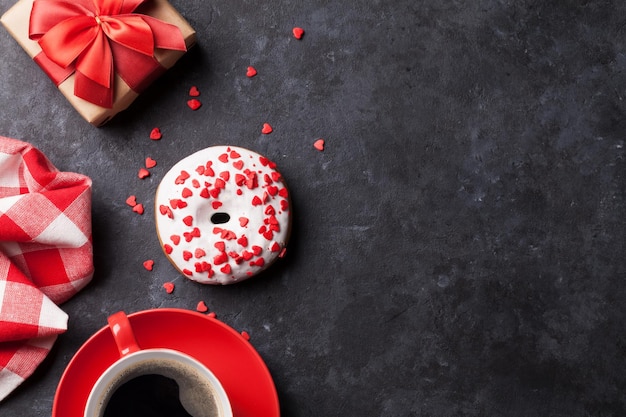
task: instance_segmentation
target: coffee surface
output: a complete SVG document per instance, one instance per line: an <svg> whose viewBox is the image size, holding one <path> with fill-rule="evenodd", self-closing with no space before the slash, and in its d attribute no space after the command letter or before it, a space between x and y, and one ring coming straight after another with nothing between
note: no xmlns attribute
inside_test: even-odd
<svg viewBox="0 0 626 417"><path fill-rule="evenodd" d="M207 381L192 367L173 360L149 359L135 364L121 372L110 383L101 400L99 408L94 417L220 417L221 413L216 398L216 393L211 384Z"/></svg>
<svg viewBox="0 0 626 417"><path fill-rule="evenodd" d="M185 410L179 399L179 387L175 380L161 375L150 374L137 377L123 384L114 392L105 408L104 417L194 417Z"/></svg>

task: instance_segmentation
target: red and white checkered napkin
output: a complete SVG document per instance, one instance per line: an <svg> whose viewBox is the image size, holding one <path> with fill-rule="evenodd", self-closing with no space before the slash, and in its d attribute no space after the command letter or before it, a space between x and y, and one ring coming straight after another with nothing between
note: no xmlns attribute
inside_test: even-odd
<svg viewBox="0 0 626 417"><path fill-rule="evenodd" d="M0 400L2 400L30 375L47 355L58 335L66 330L68 316L57 305L69 299L89 282L93 274L91 227L91 180L84 175L58 171L39 150L26 143L0 136Z"/></svg>

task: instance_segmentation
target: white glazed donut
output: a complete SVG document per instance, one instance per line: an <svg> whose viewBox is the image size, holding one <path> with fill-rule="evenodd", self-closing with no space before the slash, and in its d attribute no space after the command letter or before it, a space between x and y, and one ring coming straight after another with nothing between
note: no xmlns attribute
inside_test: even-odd
<svg viewBox="0 0 626 417"><path fill-rule="evenodd" d="M155 212L157 232L162 247L170 262L186 277L197 282L209 284L229 284L249 278L266 268L278 258L283 256L290 232L291 216L289 194L281 174L275 169L275 163L252 151L234 146L214 146L199 151L181 160L170 169L158 186L155 199Z"/></svg>

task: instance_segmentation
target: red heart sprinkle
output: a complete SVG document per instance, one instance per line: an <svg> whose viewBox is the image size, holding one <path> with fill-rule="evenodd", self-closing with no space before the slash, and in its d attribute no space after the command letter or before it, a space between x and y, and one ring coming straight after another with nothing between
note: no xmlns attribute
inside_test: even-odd
<svg viewBox="0 0 626 417"><path fill-rule="evenodd" d="M154 262L153 260L147 260L143 262L143 265L146 270L151 271L153 270Z"/></svg>
<svg viewBox="0 0 626 417"><path fill-rule="evenodd" d="M245 217L241 217L239 218L240 226L245 228L249 221L249 219Z"/></svg>
<svg viewBox="0 0 626 417"><path fill-rule="evenodd" d="M230 178L230 172L228 171L224 171L219 174L219 175L224 181L228 181Z"/></svg>
<svg viewBox="0 0 626 417"><path fill-rule="evenodd" d="M316 149L319 151L323 151L324 149L325 142L324 139L319 139L315 141L313 145L315 149Z"/></svg>
<svg viewBox="0 0 626 417"><path fill-rule="evenodd" d="M151 157L147 157L145 161L146 168L152 168L156 166L157 164L157 162L153 159Z"/></svg>
<svg viewBox="0 0 626 417"><path fill-rule="evenodd" d="M187 225L187 226L191 226L193 223L193 217L190 215L183 218L183 223Z"/></svg>
<svg viewBox="0 0 626 417"><path fill-rule="evenodd" d="M202 104L199 100L195 99L192 99L187 101L187 104L190 109L195 111L195 110L199 109L202 105Z"/></svg>
<svg viewBox="0 0 626 417"><path fill-rule="evenodd" d="M175 287L173 283L171 282L167 282L163 284L163 288L165 289L166 293L170 294L173 292Z"/></svg>
<svg viewBox="0 0 626 417"><path fill-rule="evenodd" d="M292 30L293 35L296 39L300 39L302 38L304 34L304 30L302 28L298 27L294 27Z"/></svg>
<svg viewBox="0 0 626 417"><path fill-rule="evenodd" d="M217 210L218 208L222 206L222 203L218 201L213 201L212 204L213 209Z"/></svg>
<svg viewBox="0 0 626 417"><path fill-rule="evenodd" d="M215 243L214 246L216 248L220 251L223 252L225 251L225 243L221 241L219 241Z"/></svg>
<svg viewBox="0 0 626 417"><path fill-rule="evenodd" d="M132 207L136 206L137 204L136 200L136 196L134 195L130 195L126 200L126 204Z"/></svg>
<svg viewBox="0 0 626 417"><path fill-rule="evenodd" d="M189 91L189 96L193 97L197 97L200 96L200 92L197 86L192 86Z"/></svg>
<svg viewBox="0 0 626 417"><path fill-rule="evenodd" d="M178 245L180 243L180 239L181 239L179 235L173 235L171 236L170 237L171 241L176 245Z"/></svg>
<svg viewBox="0 0 626 417"><path fill-rule="evenodd" d="M262 252L262 248L260 246L254 245L253 247L252 245L252 250L254 254L254 255L259 256Z"/></svg>
<svg viewBox="0 0 626 417"><path fill-rule="evenodd" d="M255 68L251 66L248 66L247 69L247 74L246 72L247 77L251 78L258 74Z"/></svg>
<svg viewBox="0 0 626 417"><path fill-rule="evenodd" d="M273 130L272 126L268 123L264 123L261 132L264 134L269 134L273 132Z"/></svg>
<svg viewBox="0 0 626 417"><path fill-rule="evenodd" d="M244 164L243 161L240 160L233 162L232 166L239 170L241 170L242 169Z"/></svg>
<svg viewBox="0 0 626 417"><path fill-rule="evenodd" d="M150 173L147 169L143 168L141 168L138 172L138 177L141 179L143 179L149 176L150 174Z"/></svg>
<svg viewBox="0 0 626 417"><path fill-rule="evenodd" d="M136 204L132 209L132 210L140 215L142 215L144 212L144 208L142 204Z"/></svg>
<svg viewBox="0 0 626 417"><path fill-rule="evenodd" d="M230 274L231 272L231 268L229 264L227 264L220 268L220 271L224 273L225 274Z"/></svg>
<svg viewBox="0 0 626 417"><path fill-rule="evenodd" d="M194 253L195 258L200 258L205 256L206 254L206 252L201 248L197 248Z"/></svg>
<svg viewBox="0 0 626 417"><path fill-rule="evenodd" d="M191 252L185 250L185 251L182 252L183 258L185 261L189 261L192 257L193 256Z"/></svg>
<svg viewBox="0 0 626 417"><path fill-rule="evenodd" d="M185 198L191 197L193 194L193 192L188 188L186 187L182 189L181 195L184 199Z"/></svg>
<svg viewBox="0 0 626 417"><path fill-rule="evenodd" d="M210 312L207 316L212 318L216 318L216 313L212 312Z"/></svg>
<svg viewBox="0 0 626 417"><path fill-rule="evenodd" d="M152 129L149 136L151 140L159 140L162 138L162 134L159 128L157 127L156 127Z"/></svg>
<svg viewBox="0 0 626 417"><path fill-rule="evenodd" d="M241 334L243 338L247 341L251 340L250 339L250 335L245 331L242 331Z"/></svg>
<svg viewBox="0 0 626 417"><path fill-rule="evenodd" d="M197 304L196 309L199 312L206 312L208 311L208 307L206 305L204 301L201 301Z"/></svg>

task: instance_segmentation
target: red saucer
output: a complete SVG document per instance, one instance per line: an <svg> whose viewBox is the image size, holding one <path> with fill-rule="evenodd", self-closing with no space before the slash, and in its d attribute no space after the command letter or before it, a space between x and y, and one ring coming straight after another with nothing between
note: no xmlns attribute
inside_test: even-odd
<svg viewBox="0 0 626 417"><path fill-rule="evenodd" d="M167 348L180 351L198 359L214 373L222 384L231 402L234 417L280 417L280 411L277 393L271 376L264 361L249 342L239 333L227 325L214 318L193 311L178 309L152 309L128 315L137 341L141 348ZM57 388L51 417L83 417L84 408L91 388L102 373L119 358L117 346L107 325L92 336L77 352L68 365Z"/></svg>

